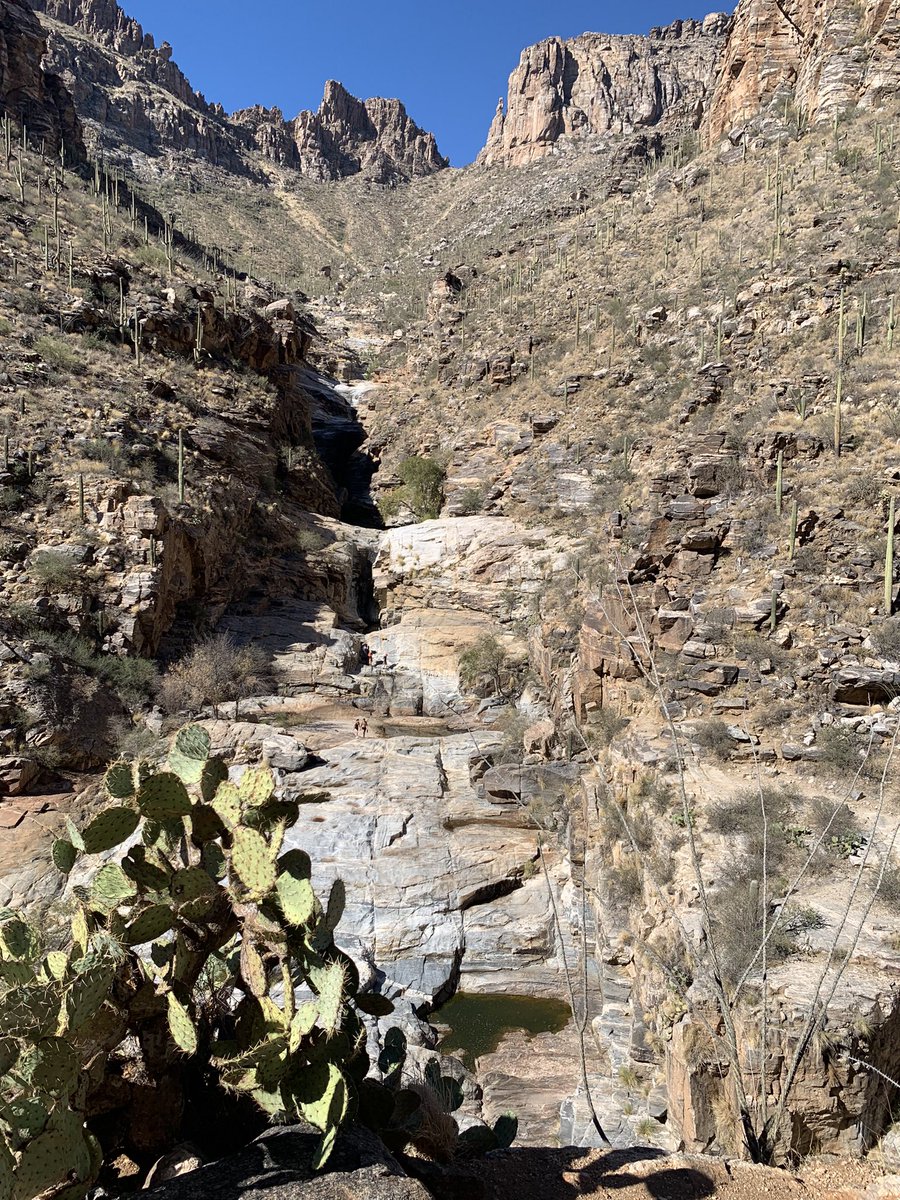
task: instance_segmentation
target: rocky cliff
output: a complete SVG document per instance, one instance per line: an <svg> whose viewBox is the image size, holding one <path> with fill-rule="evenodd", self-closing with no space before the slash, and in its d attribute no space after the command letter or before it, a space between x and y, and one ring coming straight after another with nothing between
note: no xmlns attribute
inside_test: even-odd
<svg viewBox="0 0 900 1200"><path fill-rule="evenodd" d="M562 138L587 144L606 134L625 135L660 126L670 130L698 128L707 108L731 21L725 14L712 14L701 22L690 20L651 30L648 36L619 36L588 33L565 42L555 37L526 49L509 81L509 93L505 111L501 101L479 163L520 166L548 154Z"/></svg>
<svg viewBox="0 0 900 1200"><path fill-rule="evenodd" d="M714 138L757 113L773 101L790 100L807 118L824 120L857 104L873 109L896 91L898 80L897 48L900 41L900 5L894 0L868 0L861 4L838 0L823 4L805 0L740 0L710 110L709 131Z"/></svg>
<svg viewBox="0 0 900 1200"><path fill-rule="evenodd" d="M0 111L11 115L16 122L25 124L35 139L57 148L61 137L65 139L70 156L83 153L79 125L71 99L57 77L41 67L46 45L43 31L24 0L0 0Z"/></svg>
<svg viewBox="0 0 900 1200"><path fill-rule="evenodd" d="M221 105L210 103L194 88L172 58L172 47L164 41L160 46L112 0L28 0L43 19L47 33L49 66L62 77L95 147L108 158L145 174L159 170L162 161L199 159L242 175L260 175L256 154L320 181L360 174L377 183L390 183L439 170L449 164L439 153L433 136L417 127L398 100L356 100L339 83L328 82L319 112L304 112L287 122L280 110L254 107L228 117Z"/></svg>
<svg viewBox="0 0 900 1200"><path fill-rule="evenodd" d="M286 123L279 109L265 110L257 107L235 113L232 120L250 133L253 146L268 157L298 170L304 175L320 181L338 179L360 174L376 182L391 182L432 173L450 165L439 153L434 136L418 127L409 117L403 104L395 99L374 98L362 101L351 95L338 81L327 81L321 106L317 112L303 111L292 121Z"/></svg>

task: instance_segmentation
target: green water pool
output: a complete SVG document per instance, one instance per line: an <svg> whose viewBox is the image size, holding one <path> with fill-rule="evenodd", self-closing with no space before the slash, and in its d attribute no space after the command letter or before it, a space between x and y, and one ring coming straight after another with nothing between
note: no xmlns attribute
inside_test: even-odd
<svg viewBox="0 0 900 1200"><path fill-rule="evenodd" d="M571 1010L567 1004L558 1000L506 994L479 994L460 992L432 1015L432 1022L448 1029L438 1046L444 1053L456 1053L470 1070L474 1069L476 1058L496 1050L504 1034L514 1030L523 1030L528 1036L560 1032L571 1020Z"/></svg>

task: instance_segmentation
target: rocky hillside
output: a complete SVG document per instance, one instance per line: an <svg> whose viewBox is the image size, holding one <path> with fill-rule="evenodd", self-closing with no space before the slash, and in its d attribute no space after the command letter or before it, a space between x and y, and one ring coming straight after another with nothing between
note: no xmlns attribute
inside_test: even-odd
<svg viewBox="0 0 900 1200"><path fill-rule="evenodd" d="M378 99L359 101L334 82L328 84L318 113L303 112L290 122L277 110L252 109L229 115L195 91L172 58L172 49L166 41L157 47L154 38L110 0L28 0L44 21L48 41L47 66L62 78L73 97L93 150L118 164L151 176L167 170L166 163L183 164L195 159L241 175L262 178L262 169L253 160L260 155L314 180L339 179L359 174L378 183L392 183L446 168L433 137L414 124L399 101Z"/></svg>
<svg viewBox="0 0 900 1200"><path fill-rule="evenodd" d="M868 79L817 122L798 66L779 69L771 91L766 60L734 49L749 30L743 10L633 44L591 35L525 58L523 127L497 125L498 167L425 173L389 189L357 176L323 188L327 145L363 162L432 161L396 108L358 104L331 84L321 113L295 129L257 109L226 119L197 98L178 100L178 120L241 137L204 169L202 203L175 171L146 188L142 172L60 169L35 140L1 169L0 397L4 434L0 721L0 902L41 907L59 898L45 832L99 807L98 767L112 755L158 757L170 728L198 718L238 779L249 763L268 762L284 799L305 801L285 843L312 855L318 883L345 878L350 899L341 942L388 997L420 1067L433 1054L451 995L565 1002L574 1018L561 1030L511 1025L463 1066L466 1121L490 1123L514 1106L523 1146L600 1144L589 1099L615 1145L797 1159L817 1152L899 1163L894 1081L900 1076L900 1013L896 969L900 797L894 781L900 653L897 583L897 208L900 185L897 100L873 83L891 73L890 22L854 25ZM65 32L85 64L160 54L109 8L104 34ZM160 1147L123 1116L116 1158L125 1174L142 1174ZM819 88L846 59L847 43L818 38ZM546 101L556 142L528 114ZM225 684L210 666L210 653L232 664Z"/></svg>

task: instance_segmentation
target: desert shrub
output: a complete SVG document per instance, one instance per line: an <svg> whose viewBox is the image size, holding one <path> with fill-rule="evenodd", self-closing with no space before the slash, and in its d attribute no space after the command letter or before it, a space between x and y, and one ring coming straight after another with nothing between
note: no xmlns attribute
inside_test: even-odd
<svg viewBox="0 0 900 1200"><path fill-rule="evenodd" d="M749 789L739 793L733 799L716 801L710 807L707 814L710 829L720 834L748 834L758 829L762 834L763 818L760 790ZM762 788L762 802L765 806L766 820L770 828L774 825L785 827L790 823L794 812L793 796L778 789Z"/></svg>
<svg viewBox="0 0 900 1200"><path fill-rule="evenodd" d="M24 499L24 493L15 488L6 486L0 487L0 511L5 512L13 512L17 511L23 507Z"/></svg>
<svg viewBox="0 0 900 1200"><path fill-rule="evenodd" d="M610 745L613 740L629 723L628 719L620 716L611 709L602 707L591 714L590 722L587 731L587 739L592 749L604 749Z"/></svg>
<svg viewBox="0 0 900 1200"><path fill-rule="evenodd" d="M459 507L461 512L465 515L473 515L482 511L485 501L485 494L484 489L478 488L466 488L459 500Z"/></svg>
<svg viewBox="0 0 900 1200"><path fill-rule="evenodd" d="M900 660L900 617L891 617L882 621L870 631L870 639L877 654L882 658L895 662Z"/></svg>
<svg viewBox="0 0 900 1200"><path fill-rule="evenodd" d="M517 665L501 642L492 634L483 634L459 656L459 670L461 683L478 694L508 696L517 688L520 673Z"/></svg>
<svg viewBox="0 0 900 1200"><path fill-rule="evenodd" d="M834 801L823 798L816 798L809 806L809 824L813 838L817 840L824 834L821 850L833 858L845 858L858 851L864 842L864 836L852 811L846 803L840 803L836 805Z"/></svg>
<svg viewBox="0 0 900 1200"><path fill-rule="evenodd" d="M725 722L717 718L710 718L697 723L692 736L694 743L720 761L727 760L734 746L734 742L729 733Z"/></svg>
<svg viewBox="0 0 900 1200"><path fill-rule="evenodd" d="M771 928L772 916L764 924L760 883L748 860L737 860L723 873L728 882L716 891L710 901L712 925L725 981L733 986L754 959L762 943L764 926L767 932ZM798 940L803 933L824 926L824 920L815 909L795 906L785 911L776 931L767 943L767 959L769 964L782 960L798 950ZM756 967L761 968L761 959L757 959Z"/></svg>
<svg viewBox="0 0 900 1200"><path fill-rule="evenodd" d="M43 629L31 623L26 625L27 633L37 645L86 673L102 680L117 694L126 706L136 707L146 702L155 691L157 684L157 671L154 663L149 660L101 654L89 639L70 631L62 633ZM52 675L52 668L37 666L39 671L32 674Z"/></svg>
<svg viewBox="0 0 900 1200"><path fill-rule="evenodd" d="M820 761L824 767L843 773L854 773L859 770L863 759L860 743L852 730L838 725L821 727L816 736L816 746L822 753Z"/></svg>
<svg viewBox="0 0 900 1200"><path fill-rule="evenodd" d="M632 857L620 864L609 868L604 873L604 880L609 901L617 909L626 909L643 897L643 868L640 862Z"/></svg>
<svg viewBox="0 0 900 1200"><path fill-rule="evenodd" d="M7 319L0 319L0 336L9 336L12 332L12 325Z"/></svg>
<svg viewBox="0 0 900 1200"><path fill-rule="evenodd" d="M56 550L45 550L37 552L31 556L28 569L31 577L43 590L53 593L81 593L87 588L83 568L64 552Z"/></svg>
<svg viewBox="0 0 900 1200"><path fill-rule="evenodd" d="M35 340L34 348L47 365L60 372L71 373L80 365L78 356L70 346L62 339L55 336L45 335Z"/></svg>
<svg viewBox="0 0 900 1200"><path fill-rule="evenodd" d="M195 714L210 705L216 714L220 705L230 702L239 705L240 700L270 682L268 660L264 653L252 645L239 645L227 634L213 637L202 642L171 668L162 679L159 692L161 704L169 712Z"/></svg>
<svg viewBox="0 0 900 1200"><path fill-rule="evenodd" d="M900 905L900 864L893 860L885 865L878 888L878 895L884 901L894 907Z"/></svg>

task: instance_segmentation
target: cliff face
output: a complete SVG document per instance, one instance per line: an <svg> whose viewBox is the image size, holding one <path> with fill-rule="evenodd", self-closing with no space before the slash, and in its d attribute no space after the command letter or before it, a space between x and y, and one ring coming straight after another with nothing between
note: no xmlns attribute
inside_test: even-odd
<svg viewBox="0 0 900 1200"><path fill-rule="evenodd" d="M900 41L900 3L896 0L868 0L860 5L850 0L782 0L740 0L710 109L709 132L715 138L764 109L769 102L788 98L811 119L825 119L852 106L876 107L885 97L895 92L900 80L897 52Z"/></svg>
<svg viewBox="0 0 900 1200"><path fill-rule="evenodd" d="M702 120L718 71L731 20L723 14L713 14L701 22L689 20L652 30L648 36L618 36L588 33L568 41L553 38L526 49L509 82L509 95L505 113L501 102L479 163L520 166L548 154L562 138L583 142L607 134L625 135L659 125L669 130L696 128Z"/></svg>
<svg viewBox="0 0 900 1200"><path fill-rule="evenodd" d="M254 174L253 153L321 181L360 174L376 182L392 183L447 167L433 136L417 127L398 100L358 100L337 83L329 82L318 113L304 112L291 122L278 110L256 106L228 117L220 105L210 103L193 87L172 58L172 48L165 42L160 45L112 0L28 0L43 17L47 31L49 64L63 79L96 147L112 160L127 163L136 170L159 169L163 159L198 158L237 173Z"/></svg>
<svg viewBox="0 0 900 1200"><path fill-rule="evenodd" d="M80 156L84 152L78 120L71 100L60 80L41 66L47 45L44 34L37 20L24 0L0 0L0 111L11 115L17 123L26 125L35 141L44 141L48 147L58 149L61 137L65 139L69 157Z"/></svg>

